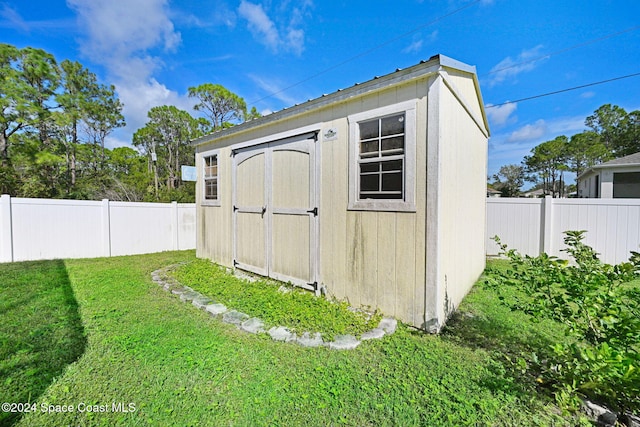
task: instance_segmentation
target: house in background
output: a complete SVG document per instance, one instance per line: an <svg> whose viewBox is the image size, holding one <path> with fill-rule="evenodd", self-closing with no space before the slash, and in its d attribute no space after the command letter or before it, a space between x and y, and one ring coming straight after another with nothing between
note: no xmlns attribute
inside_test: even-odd
<svg viewBox="0 0 640 427"><path fill-rule="evenodd" d="M502 194L501 191L494 189L492 186L488 185L486 190L487 192L487 197L501 197Z"/></svg>
<svg viewBox="0 0 640 427"><path fill-rule="evenodd" d="M640 152L634 154L619 158L591 167L579 175L577 179L578 183L578 197L585 198L640 198Z"/></svg>
<svg viewBox="0 0 640 427"><path fill-rule="evenodd" d="M370 306L407 323L437 333L483 271L485 264L485 218L488 126L475 68L438 54L428 61L194 140L197 169L197 255L221 264L288 282L310 290L348 300L353 306Z"/></svg>

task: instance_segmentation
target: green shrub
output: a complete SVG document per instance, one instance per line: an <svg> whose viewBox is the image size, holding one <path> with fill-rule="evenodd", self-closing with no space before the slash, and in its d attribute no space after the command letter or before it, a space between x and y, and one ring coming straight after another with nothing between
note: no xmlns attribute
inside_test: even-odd
<svg viewBox="0 0 640 427"><path fill-rule="evenodd" d="M580 394L618 407L635 410L640 409L640 301L638 287L628 284L640 274L640 254L633 252L629 262L613 265L602 263L592 248L583 243L585 231L567 231L565 239L566 251L573 258L574 263L544 254L536 257L524 256L502 244L496 235L494 239L510 262L510 268L492 272L484 283L501 295L500 299L512 309L526 312L536 320L550 318L563 325L567 339L552 346L551 358L539 362L534 354L529 362L542 372L542 381L554 388L558 400L568 408L575 408ZM518 288L523 293L500 293L504 285Z"/></svg>

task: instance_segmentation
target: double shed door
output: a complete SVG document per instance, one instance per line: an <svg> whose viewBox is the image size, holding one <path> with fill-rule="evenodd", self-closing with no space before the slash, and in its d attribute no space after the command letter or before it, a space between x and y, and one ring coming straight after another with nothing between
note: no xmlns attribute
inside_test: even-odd
<svg viewBox="0 0 640 427"><path fill-rule="evenodd" d="M233 159L233 229L233 239L234 265L242 269L297 285L308 289L317 290L318 225L316 156L315 149L315 134L308 134L237 150Z"/></svg>

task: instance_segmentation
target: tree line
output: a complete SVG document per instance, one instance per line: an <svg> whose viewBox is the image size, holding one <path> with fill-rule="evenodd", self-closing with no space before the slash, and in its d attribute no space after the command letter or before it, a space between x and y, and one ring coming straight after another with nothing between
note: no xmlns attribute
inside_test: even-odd
<svg viewBox="0 0 640 427"><path fill-rule="evenodd" d="M521 163L502 166L497 174L492 176L493 180L490 184L493 188L500 191L504 197L515 197L521 194L521 188L527 181L535 184L534 189L541 189L543 194L555 197L563 197L576 190L576 186L565 182L565 172L573 172L578 176L592 166L617 158L640 152L640 109L628 113L621 107L605 103L584 120L587 130L569 137L563 135L535 146L529 155L525 156Z"/></svg>
<svg viewBox="0 0 640 427"><path fill-rule="evenodd" d="M170 105L154 107L148 113L148 122L135 132L130 147L105 148L105 140L113 132L126 124L122 113L123 103L119 100L114 86L100 83L96 75L78 62L66 60L58 62L53 55L43 50L29 47L21 49L8 44L0 44L0 175L0 193L20 197L64 198L98 200L103 198L131 201L195 201L194 183L181 181L180 166L194 164L194 150L189 141L200 136L245 120L260 117L254 106L249 112L244 99L220 85L208 83L188 88L188 95L197 101L194 109L198 116Z"/></svg>

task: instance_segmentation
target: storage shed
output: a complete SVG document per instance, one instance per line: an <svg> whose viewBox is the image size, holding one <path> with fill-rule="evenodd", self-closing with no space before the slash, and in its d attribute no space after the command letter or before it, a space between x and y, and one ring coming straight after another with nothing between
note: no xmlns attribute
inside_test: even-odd
<svg viewBox="0 0 640 427"><path fill-rule="evenodd" d="M197 255L225 266L239 268L347 300L354 306L370 306L419 328L437 332L480 275L485 267L485 216L488 125L474 68L439 54L419 64L200 138L195 141L197 177Z"/></svg>

